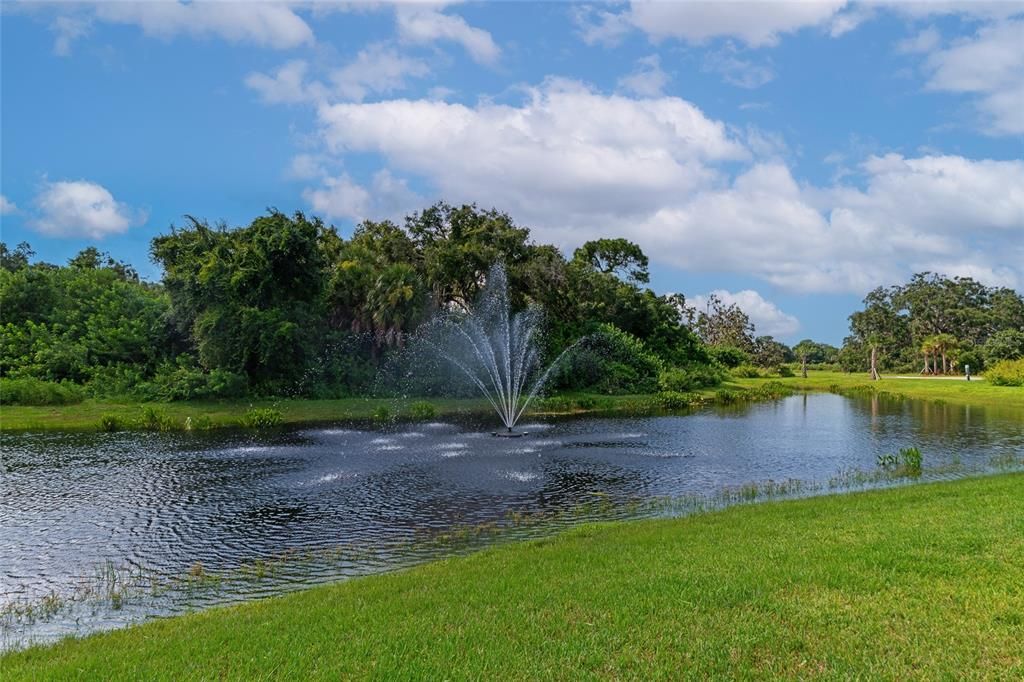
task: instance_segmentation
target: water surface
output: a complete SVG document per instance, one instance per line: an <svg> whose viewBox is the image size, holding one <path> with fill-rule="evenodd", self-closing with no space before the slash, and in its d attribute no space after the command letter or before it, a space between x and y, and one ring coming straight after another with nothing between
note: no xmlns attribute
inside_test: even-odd
<svg viewBox="0 0 1024 682"><path fill-rule="evenodd" d="M454 529L511 525L519 513L549 520L521 532L534 533L591 519L650 513L643 501L714 494L753 482L795 480L823 490L842 471L877 472L876 456L913 445L924 453L924 480L990 470L1024 455L1024 431L1021 420L971 407L817 394L727 409L708 409L678 416L581 418L524 424L527 438L492 439L486 425L446 422L405 425L384 432L343 427L288 430L273 434L213 433L4 434L0 489L0 605L38 605L31 614L9 608L2 624L6 647L95 630L211 604L266 595L346 576L390 569L457 550L435 538ZM202 576L227 576L219 582L183 580L199 563ZM480 543L504 536L484 533Z"/></svg>

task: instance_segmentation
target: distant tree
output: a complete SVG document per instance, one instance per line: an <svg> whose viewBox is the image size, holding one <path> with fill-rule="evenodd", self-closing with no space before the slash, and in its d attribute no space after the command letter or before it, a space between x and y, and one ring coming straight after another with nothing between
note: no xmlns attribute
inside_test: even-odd
<svg viewBox="0 0 1024 682"><path fill-rule="evenodd" d="M735 304L726 305L717 295L711 294L708 298L704 310L696 312L696 327L698 335L704 343L710 346L729 346L751 353L754 349L754 326L747 315Z"/></svg>
<svg viewBox="0 0 1024 682"><path fill-rule="evenodd" d="M0 268L12 272L22 269L28 266L31 258L36 254L27 242L21 242L11 251L6 243L0 242Z"/></svg>
<svg viewBox="0 0 1024 682"><path fill-rule="evenodd" d="M759 336L754 339L752 356L755 363L759 366L769 368L774 368L779 366L785 362L790 358L791 354L789 347L770 336Z"/></svg>
<svg viewBox="0 0 1024 682"><path fill-rule="evenodd" d="M623 238L590 240L575 251L573 257L574 262L583 263L599 272L616 275L634 284L645 284L649 282L648 258L638 245Z"/></svg>
<svg viewBox="0 0 1024 682"><path fill-rule="evenodd" d="M982 349L983 355L987 365L993 365L1002 360L1014 360L1024 357L1024 332L1016 329L1005 329L996 332L988 338Z"/></svg>

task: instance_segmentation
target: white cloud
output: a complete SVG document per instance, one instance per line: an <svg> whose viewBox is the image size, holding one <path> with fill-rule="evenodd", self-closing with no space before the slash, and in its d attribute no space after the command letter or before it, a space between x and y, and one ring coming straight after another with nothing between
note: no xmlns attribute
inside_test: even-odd
<svg viewBox="0 0 1024 682"><path fill-rule="evenodd" d="M18 209L15 203L11 201L4 195L0 194L0 215L7 215L17 213Z"/></svg>
<svg viewBox="0 0 1024 682"><path fill-rule="evenodd" d="M490 33L482 29L470 26L462 17L443 13L439 8L426 4L397 4L395 8L398 32L401 39L406 42L416 44L425 44L440 41L450 41L460 44L476 62L486 64L493 64L499 59L501 52Z"/></svg>
<svg viewBox="0 0 1024 682"><path fill-rule="evenodd" d="M656 54L651 55L637 60L636 67L630 74L619 79L618 84L620 88L638 95L649 97L661 95L669 80L669 76L660 67L660 57Z"/></svg>
<svg viewBox="0 0 1024 682"><path fill-rule="evenodd" d="M359 52L354 61L332 73L331 78L337 92L346 99L360 101L371 93L388 93L406 88L406 79L412 77L423 77L430 73L429 67L423 61L400 54L394 49L381 44L373 44Z"/></svg>
<svg viewBox="0 0 1024 682"><path fill-rule="evenodd" d="M679 39L698 44L720 37L734 38L752 47L773 46L779 42L781 35L798 31L804 28L828 25L847 4L847 0L812 0L800 2L643 2L633 2L623 12L576 13L584 40L590 43L614 43L632 28L642 30L651 40Z"/></svg>
<svg viewBox="0 0 1024 682"><path fill-rule="evenodd" d="M575 82L553 80L529 91L521 107L483 102L474 107L431 100L395 100L375 103L321 105L318 113L324 141L332 153L365 152L383 154L393 169L429 178L442 195L453 201L465 200L526 209L518 216L587 216L632 215L716 181L718 173L705 165L706 160L747 159L749 152L727 134L725 125L710 120L694 105L674 97L639 99L598 94Z"/></svg>
<svg viewBox="0 0 1024 682"><path fill-rule="evenodd" d="M727 43L722 49L706 52L703 63L703 70L707 72L715 72L721 75L726 82L735 86L750 89L758 88L774 79L775 75L774 70L766 64L759 64L739 56L739 50L731 43Z"/></svg>
<svg viewBox="0 0 1024 682"><path fill-rule="evenodd" d="M736 305L746 313L755 326L756 335L768 335L776 337L790 337L800 329L800 322L796 317L784 312L774 303L763 298L761 294L756 291L748 289L733 293L722 289L718 289L706 295L699 295L687 298L688 303L700 310L704 308L710 296L714 295L726 305Z"/></svg>
<svg viewBox="0 0 1024 682"><path fill-rule="evenodd" d="M306 190L303 195L314 211L329 218L340 218L358 221L365 219L391 219L397 221L422 205L422 199L409 188L405 180L394 176L387 170L381 170L374 175L369 188L359 185L346 174L336 177L325 177L320 187Z"/></svg>
<svg viewBox="0 0 1024 682"><path fill-rule="evenodd" d="M325 176L327 173L322 159L315 155L309 154L297 154L291 161L285 172L285 177L289 179L302 180L309 180Z"/></svg>
<svg viewBox="0 0 1024 682"><path fill-rule="evenodd" d="M245 84L259 94L264 102L271 104L287 103L289 104L311 102L322 98L326 93L322 84L308 83L306 77L309 67L308 63L303 60L292 60L282 65L271 75L255 72L249 74L245 79Z"/></svg>
<svg viewBox="0 0 1024 682"><path fill-rule="evenodd" d="M234 43L248 43L276 49L288 49L315 42L312 29L296 12L291 4L284 2L227 2L200 0L186 3L174 0L153 2L102 2L94 4L93 13L98 20L113 23L136 25L147 35L169 40L184 33L195 37L218 37Z"/></svg>
<svg viewBox="0 0 1024 682"><path fill-rule="evenodd" d="M926 60L926 67L931 75L926 86L931 90L978 95L977 106L982 117L982 128L987 132L998 135L1024 135L1024 19L1001 21L981 27L975 35L968 39L958 41L947 48L933 51Z"/></svg>
<svg viewBox="0 0 1024 682"><path fill-rule="evenodd" d="M99 184L83 180L69 181L45 182L34 201L37 214L30 223L35 229L44 234L61 237L85 237L101 239L109 235L125 232L129 227L145 222L145 214L115 200L111 193Z"/></svg>

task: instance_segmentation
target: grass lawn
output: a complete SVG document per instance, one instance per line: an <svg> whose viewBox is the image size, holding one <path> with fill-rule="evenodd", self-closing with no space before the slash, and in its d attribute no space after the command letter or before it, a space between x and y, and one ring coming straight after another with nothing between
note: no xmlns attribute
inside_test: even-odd
<svg viewBox="0 0 1024 682"><path fill-rule="evenodd" d="M335 679L352 677L386 679L770 678L893 679L1022 678L1024 671L1024 474L1008 474L987 478L739 507L685 519L584 526L549 539L503 546L468 556L237 606L217 609L12 654L0 659L2 679Z"/></svg>

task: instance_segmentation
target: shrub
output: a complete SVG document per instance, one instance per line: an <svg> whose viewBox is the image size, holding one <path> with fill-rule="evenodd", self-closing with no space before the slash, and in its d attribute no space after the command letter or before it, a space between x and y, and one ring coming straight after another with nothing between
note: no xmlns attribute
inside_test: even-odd
<svg viewBox="0 0 1024 682"><path fill-rule="evenodd" d="M711 365L692 365L685 367L676 367L663 371L659 377L658 388L663 391L685 392L717 385L722 381L724 372L719 368Z"/></svg>
<svg viewBox="0 0 1024 682"><path fill-rule="evenodd" d="M186 418L185 425L185 429L190 431L197 430L205 431L213 428L213 424L212 419L206 414Z"/></svg>
<svg viewBox="0 0 1024 682"><path fill-rule="evenodd" d="M658 377L662 368L661 360L644 346L643 341L610 324L603 324L595 333L583 338L575 348L565 355L557 370L557 375L553 380L554 385L572 390L587 391L610 394L633 393L651 393L658 389Z"/></svg>
<svg viewBox="0 0 1024 682"><path fill-rule="evenodd" d="M391 412L387 407L382 405L374 409L372 413L372 419L379 424L387 423L391 418Z"/></svg>
<svg viewBox="0 0 1024 682"><path fill-rule="evenodd" d="M143 410L140 420L140 425L143 429L155 431L168 431L174 429L174 423L170 416L161 410L156 409L152 406L146 406Z"/></svg>
<svg viewBox="0 0 1024 682"><path fill-rule="evenodd" d="M662 391L657 394L656 398L658 403L662 408L671 410L688 408L693 405L700 404L701 399L698 394L673 391Z"/></svg>
<svg viewBox="0 0 1024 682"><path fill-rule="evenodd" d="M733 368L750 363L750 355L746 352L738 348L729 346L718 346L709 348L709 352L712 358L718 363L727 368Z"/></svg>
<svg viewBox="0 0 1024 682"><path fill-rule="evenodd" d="M190 400L202 400L243 397L247 390L247 381L244 376L222 369L216 369L206 372L199 368L189 365L187 358L176 365L166 364L160 368L152 381L138 386L135 392L142 397L165 401Z"/></svg>
<svg viewBox="0 0 1024 682"><path fill-rule="evenodd" d="M266 408L250 408L243 417L241 421L242 426L249 428L266 428L275 427L281 425L283 421L283 416L280 411L271 407Z"/></svg>
<svg viewBox="0 0 1024 682"><path fill-rule="evenodd" d="M0 379L0 403L12 405L31 405L38 406L71 404L81 402L83 398L83 392L81 388L71 383L61 383L46 381L32 377L8 378Z"/></svg>
<svg viewBox="0 0 1024 682"><path fill-rule="evenodd" d="M740 402L746 398L746 393L742 391L735 391L727 389L719 389L715 394L715 402L722 404L732 404Z"/></svg>
<svg viewBox="0 0 1024 682"><path fill-rule="evenodd" d="M598 402L596 398L592 396L582 396L574 398L574 402L576 407L583 410L589 410L593 409L597 406Z"/></svg>
<svg viewBox="0 0 1024 682"><path fill-rule="evenodd" d="M1002 386L1024 386L1024 358L1014 360L1005 360L998 362L985 371L985 377L991 384Z"/></svg>
<svg viewBox="0 0 1024 682"><path fill-rule="evenodd" d="M99 430L106 432L114 432L122 430L124 425L120 417L113 414L105 414L100 417L98 424Z"/></svg>
<svg viewBox="0 0 1024 682"><path fill-rule="evenodd" d="M778 368L778 376L786 378L794 377L795 375L792 369L785 365L780 365Z"/></svg>
<svg viewBox="0 0 1024 682"><path fill-rule="evenodd" d="M410 409L410 413L413 419L418 420L424 420L436 418L437 411L434 405L426 401L418 401L411 404Z"/></svg>
<svg viewBox="0 0 1024 682"><path fill-rule="evenodd" d="M761 371L756 367L749 364L743 364L737 366L730 370L730 374L734 377L739 378L757 378L761 377Z"/></svg>

